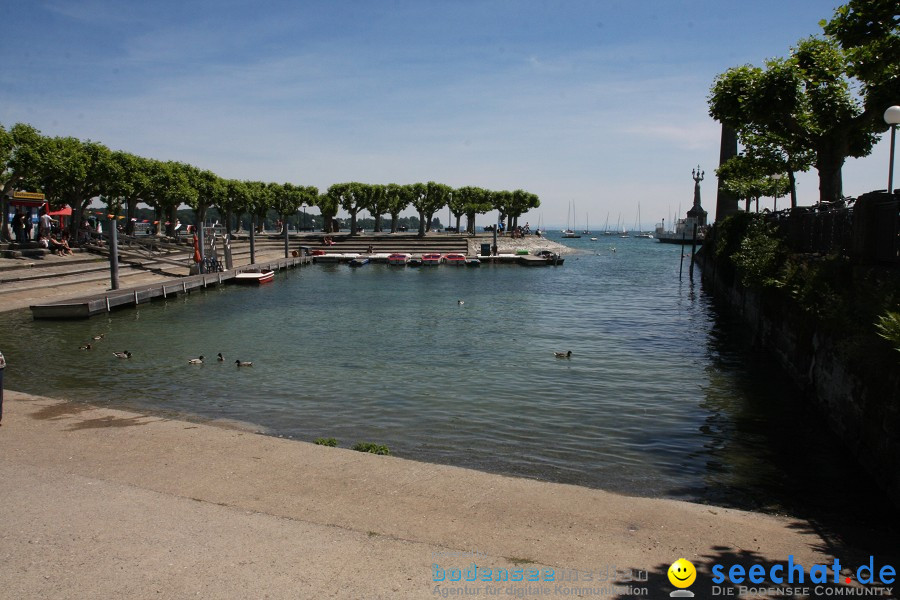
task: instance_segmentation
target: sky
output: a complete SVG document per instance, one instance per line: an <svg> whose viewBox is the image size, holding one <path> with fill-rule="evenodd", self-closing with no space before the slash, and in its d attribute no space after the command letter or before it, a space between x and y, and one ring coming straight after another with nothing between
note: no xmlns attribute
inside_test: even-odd
<svg viewBox="0 0 900 600"><path fill-rule="evenodd" d="M210 1L16 0L4 10L4 33L0 38L0 124L29 123L46 135L79 137L150 158L187 162L223 177L317 186L322 191L336 182L405 183L434 181L457 187L472 185L494 190L524 189L540 196L541 206L522 217L534 226L562 227L573 213L575 227L599 229L619 221L633 228L640 208L642 229L689 209L693 198L692 168L706 172L701 187L704 208L714 217L720 127L708 116L707 95L715 77L729 68L789 54L791 44L820 31L819 20L829 18L840 2L829 0L593 0L394 0ZM848 160L844 168L844 194L853 195L887 187L888 135L868 157ZM819 194L815 170L797 177L800 205L814 204ZM496 215L480 215L478 225L490 223Z"/></svg>

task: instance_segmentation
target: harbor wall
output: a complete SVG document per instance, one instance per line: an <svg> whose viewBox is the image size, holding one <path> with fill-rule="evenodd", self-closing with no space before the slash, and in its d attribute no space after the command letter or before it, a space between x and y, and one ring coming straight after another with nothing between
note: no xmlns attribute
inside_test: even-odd
<svg viewBox="0 0 900 600"><path fill-rule="evenodd" d="M847 485L871 485L876 482L885 491L896 506L900 507L900 373L897 357L872 356L872 361L848 359L845 345L851 343L830 333L815 317L801 310L795 303L776 293L744 287L739 278L717 271L715 262L700 252L698 258L704 289L738 315L748 329L753 345L772 355L802 392L801 401L810 403L823 414L830 426L863 467L865 473L847 474ZM851 276L851 280L864 274L860 272Z"/></svg>

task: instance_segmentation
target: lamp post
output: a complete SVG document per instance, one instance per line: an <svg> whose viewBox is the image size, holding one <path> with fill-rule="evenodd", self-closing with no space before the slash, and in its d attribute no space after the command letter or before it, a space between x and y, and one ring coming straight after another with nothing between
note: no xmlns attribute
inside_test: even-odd
<svg viewBox="0 0 900 600"><path fill-rule="evenodd" d="M900 106L895 105L890 107L884 112L884 121L891 126L891 135L890 152L889 165L888 194L893 194L893 173L894 153L897 124L900 123Z"/></svg>
<svg viewBox="0 0 900 600"><path fill-rule="evenodd" d="M778 190L779 183L783 176L780 172L775 174L770 177L775 181L774 194L773 213L777 211L777 201L779 189Z"/></svg>

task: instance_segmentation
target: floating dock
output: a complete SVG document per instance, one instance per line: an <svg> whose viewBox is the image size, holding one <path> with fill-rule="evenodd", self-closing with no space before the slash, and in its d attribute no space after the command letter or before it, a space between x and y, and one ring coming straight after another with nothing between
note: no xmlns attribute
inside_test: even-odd
<svg viewBox="0 0 900 600"><path fill-rule="evenodd" d="M138 305L156 298L164 298L181 293L187 293L195 289L232 282L237 274L248 271L261 269L275 271L311 263L310 257L292 257L238 267L228 271L195 275L125 289L111 290L73 299L29 306L34 319L81 319L109 312L114 309Z"/></svg>

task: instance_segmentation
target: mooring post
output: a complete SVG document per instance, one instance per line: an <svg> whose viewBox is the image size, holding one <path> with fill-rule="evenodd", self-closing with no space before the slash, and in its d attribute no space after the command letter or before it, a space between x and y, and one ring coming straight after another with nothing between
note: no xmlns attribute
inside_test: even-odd
<svg viewBox="0 0 900 600"><path fill-rule="evenodd" d="M109 228L110 226L110 266L111 288L113 290L119 289L118 257L117 238L117 228L115 215L110 215Z"/></svg>
<svg viewBox="0 0 900 600"><path fill-rule="evenodd" d="M679 280L683 279L682 278L683 268L683 263L684 253L683 253L685 242L685 233L683 230L682 235L682 240L680 246L680 261L679 276Z"/></svg>
<svg viewBox="0 0 900 600"><path fill-rule="evenodd" d="M255 264L255 237L256 221L256 217L254 214L251 218L250 239L250 264Z"/></svg>
<svg viewBox="0 0 900 600"><path fill-rule="evenodd" d="M693 273L695 261L696 248L697 234L697 223L695 222L693 226L692 248L691 261L689 275L691 281L693 281Z"/></svg>
<svg viewBox="0 0 900 600"><path fill-rule="evenodd" d="M284 233L284 257L285 259L289 258L289 235L287 221L283 222Z"/></svg>

